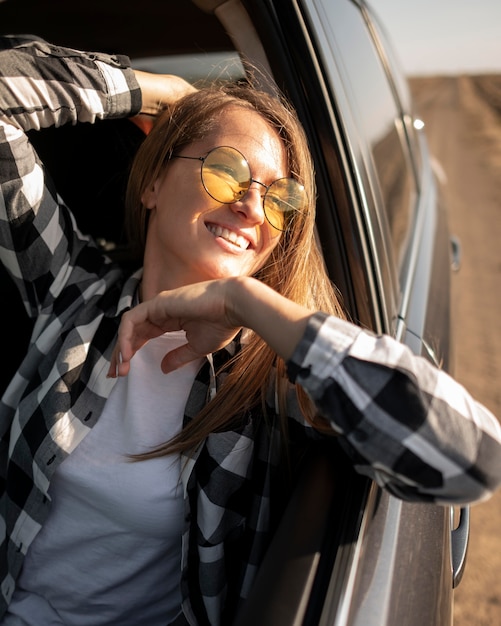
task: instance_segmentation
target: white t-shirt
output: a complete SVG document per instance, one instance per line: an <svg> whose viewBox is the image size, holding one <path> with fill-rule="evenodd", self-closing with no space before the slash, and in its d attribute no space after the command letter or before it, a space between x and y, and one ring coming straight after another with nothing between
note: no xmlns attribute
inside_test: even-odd
<svg viewBox="0 0 501 626"><path fill-rule="evenodd" d="M160 361L167 351L185 342L184 332L166 334L146 344L133 358L129 375L118 380L98 422L76 449L56 470L50 489L52 508L48 519L30 547L9 611L2 624L38 626L136 625L164 626L180 612L181 534L184 514L178 455L131 463L128 454L144 452L168 440L180 430L187 398L200 363L194 362L168 375L161 373Z"/></svg>

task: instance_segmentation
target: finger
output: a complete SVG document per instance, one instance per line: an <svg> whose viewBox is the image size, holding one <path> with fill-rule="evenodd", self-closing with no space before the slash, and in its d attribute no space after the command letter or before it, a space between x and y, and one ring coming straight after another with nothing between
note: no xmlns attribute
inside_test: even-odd
<svg viewBox="0 0 501 626"><path fill-rule="evenodd" d="M107 377L111 378L115 378L119 376L125 376L129 373L130 369L130 359L125 360L121 351L118 344L117 344L114 349L110 360L110 364L108 372Z"/></svg>
<svg viewBox="0 0 501 626"><path fill-rule="evenodd" d="M118 354L117 375L122 377L128 375L128 374L130 370L130 359L125 360L121 351L119 351Z"/></svg>
<svg viewBox="0 0 501 626"><path fill-rule="evenodd" d="M113 378L120 376L125 376L129 373L130 367L130 361L137 351L148 340L142 339L138 340L134 334L134 323L125 314L122 318L116 341L110 360L110 364L107 376Z"/></svg>

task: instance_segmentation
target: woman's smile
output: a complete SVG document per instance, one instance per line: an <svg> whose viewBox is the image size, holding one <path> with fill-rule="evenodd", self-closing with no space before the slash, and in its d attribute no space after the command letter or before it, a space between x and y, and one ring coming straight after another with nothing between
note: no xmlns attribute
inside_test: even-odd
<svg viewBox="0 0 501 626"><path fill-rule="evenodd" d="M206 225L208 231L214 235L214 237L222 239L226 242L229 242L234 247L238 248L238 251L244 251L250 248L251 246L254 247L249 238L235 231L223 226L210 223Z"/></svg>

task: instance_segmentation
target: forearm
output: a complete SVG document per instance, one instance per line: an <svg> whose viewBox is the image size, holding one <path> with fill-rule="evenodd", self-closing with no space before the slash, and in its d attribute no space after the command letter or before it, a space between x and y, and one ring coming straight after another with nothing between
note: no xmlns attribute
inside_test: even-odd
<svg viewBox="0 0 501 626"><path fill-rule="evenodd" d="M138 83L126 57L76 51L53 46L45 41L19 41L12 47L0 51L0 111L6 122L25 131L54 125L58 126L68 123L93 122L98 118L125 117L138 113L141 106L141 93Z"/></svg>
<svg viewBox="0 0 501 626"><path fill-rule="evenodd" d="M303 338L289 363L289 372L294 380L303 386L314 400L319 410L348 444L358 468L399 497L414 500L429 500L442 503L465 503L485 499L501 484L501 428L496 418L484 407L473 399L464 388L443 371L436 368L423 358L415 355L404 345L388 336L376 336L341 320L317 313L309 323L307 333L311 339Z"/></svg>
<svg viewBox="0 0 501 626"><path fill-rule="evenodd" d="M413 500L428 500L441 503L466 503L484 499L501 485L501 428L495 417L451 377L389 336L376 336L344 320L311 311L290 301L253 279L239 279L232 284L235 291L231 298L231 309L238 323L255 331L287 362L290 378L303 386L337 433L341 434L355 454L354 460L361 470L400 497Z"/></svg>
<svg viewBox="0 0 501 626"><path fill-rule="evenodd" d="M109 376L124 376L128 374L131 360L136 352L149 340L166 332L183 329L186 333L188 343L168 353L162 361L162 369L166 374L190 361L217 351L232 341L242 327L246 327L261 336L278 355L287 360L302 337L311 311L286 299L259 281L248 276L190 284L170 291L164 291L138 305L123 315L119 335L109 369Z"/></svg>
<svg viewBox="0 0 501 626"><path fill-rule="evenodd" d="M229 308L229 314L235 321L235 325L246 327L257 333L273 350L276 354L286 361L289 360L304 334L309 318L313 315L312 311L285 298L256 279L248 278L240 278L229 281L229 295L227 299Z"/></svg>
<svg viewBox="0 0 501 626"><path fill-rule="evenodd" d="M408 499L461 503L484 499L501 484L501 428L496 419L449 376L388 335L377 336L341 319L308 309L289 300L253 278L240 277L190 285L162 293L142 303L123 316L118 339L109 371L110 376L127 375L132 357L145 342L165 332L181 329L186 331L187 344L168 353L162 361L162 370L167 373L195 359L221 349L234 339L240 328L245 327L257 333L287 364L290 379L303 387L314 401L318 410L347 444L359 469L398 496Z"/></svg>
<svg viewBox="0 0 501 626"><path fill-rule="evenodd" d="M186 81L178 76L167 74L156 74L138 70L134 70L135 77L141 89L142 99L141 113L151 115L157 115L164 109L166 105L170 105L183 96L196 90L195 88Z"/></svg>

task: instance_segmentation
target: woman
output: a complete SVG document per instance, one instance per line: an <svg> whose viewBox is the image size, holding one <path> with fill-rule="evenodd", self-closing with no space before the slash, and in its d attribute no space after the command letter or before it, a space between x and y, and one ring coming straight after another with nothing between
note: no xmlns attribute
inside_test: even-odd
<svg viewBox="0 0 501 626"><path fill-rule="evenodd" d="M281 101L247 88L195 91L179 79L132 72L125 58L65 50L40 41L15 41L0 55L1 141L1 255L36 322L28 354L1 401L4 541L1 571L4 624L230 624L247 594L281 510L277 494L287 485L284 457L292 467L306 444L337 434L359 468L399 497L441 503L485 499L499 484L501 473L501 434L498 422L461 387L389 337L375 337L344 321L314 243L313 174L304 134L292 111ZM89 238L80 233L69 210L55 192L25 133L39 127L156 112L167 107L141 146L132 169L127 202L129 228L143 265L130 277L106 257Z"/></svg>

